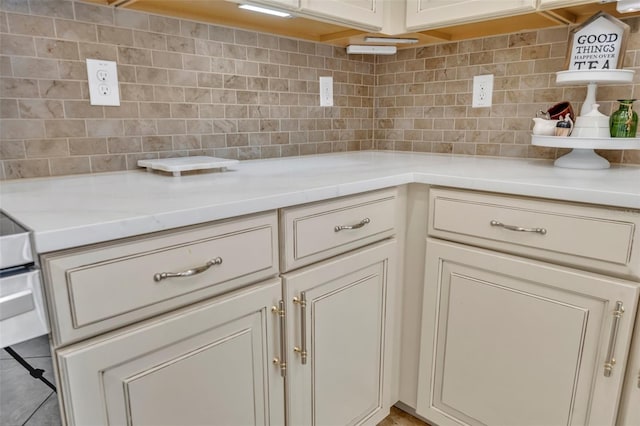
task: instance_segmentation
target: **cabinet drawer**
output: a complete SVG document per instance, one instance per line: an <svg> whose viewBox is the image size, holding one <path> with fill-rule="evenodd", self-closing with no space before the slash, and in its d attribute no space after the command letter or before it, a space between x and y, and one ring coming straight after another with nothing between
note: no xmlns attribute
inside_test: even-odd
<svg viewBox="0 0 640 426"><path fill-rule="evenodd" d="M640 238L640 212L558 202L435 188L430 191L430 206L431 212L428 231L431 236L528 256L629 278L640 278L640 251L637 246Z"/></svg>
<svg viewBox="0 0 640 426"><path fill-rule="evenodd" d="M289 270L321 260L392 236L397 225L397 192L396 188L382 191L344 198L337 200L283 209L281 217L281 227L284 241L283 270Z"/></svg>
<svg viewBox="0 0 640 426"><path fill-rule="evenodd" d="M46 287L52 296L51 307L55 319L53 327L55 343L62 344L118 327L204 298L223 293L277 274L277 217L274 213L239 220L193 227L125 241L43 256L43 267ZM188 276L178 277L163 273L187 272Z"/></svg>

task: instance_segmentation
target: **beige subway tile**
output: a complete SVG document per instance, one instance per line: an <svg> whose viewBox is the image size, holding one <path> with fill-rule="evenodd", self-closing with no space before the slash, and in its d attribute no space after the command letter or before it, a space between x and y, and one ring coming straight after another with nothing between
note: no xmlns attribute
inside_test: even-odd
<svg viewBox="0 0 640 426"><path fill-rule="evenodd" d="M97 32L96 25L68 20L56 19L55 24L56 34L58 38L86 42L93 42L97 41Z"/></svg>
<svg viewBox="0 0 640 426"><path fill-rule="evenodd" d="M494 51L483 51L481 52L475 52L469 54L469 64L471 65L490 64L494 62Z"/></svg>
<svg viewBox="0 0 640 426"><path fill-rule="evenodd" d="M507 48L509 44L509 35L500 35L498 36L489 37L482 39L483 50L496 50L500 49Z"/></svg>
<svg viewBox="0 0 640 426"><path fill-rule="evenodd" d="M560 101L562 97L562 92L563 94L562 88L551 88L547 89L538 89L534 90L533 97L533 102L548 102L552 104Z"/></svg>
<svg viewBox="0 0 640 426"><path fill-rule="evenodd" d="M198 86L202 87L217 88L221 88L223 85L223 79L221 75L212 73L198 73Z"/></svg>
<svg viewBox="0 0 640 426"><path fill-rule="evenodd" d="M16 57L11 58L12 68L15 74L27 78L42 78L55 79L59 77L57 61L49 59L42 59L26 57Z"/></svg>
<svg viewBox="0 0 640 426"><path fill-rule="evenodd" d="M488 156L500 156L500 144L496 143L478 143L476 147L475 155Z"/></svg>
<svg viewBox="0 0 640 426"><path fill-rule="evenodd" d="M21 118L39 118L43 119L50 118L64 118L64 111L62 101L52 100L30 99L22 99L18 101L18 107Z"/></svg>
<svg viewBox="0 0 640 426"><path fill-rule="evenodd" d="M58 61L58 68L60 75L60 79L65 80L87 80L86 62L77 61Z"/></svg>
<svg viewBox="0 0 640 426"><path fill-rule="evenodd" d="M187 128L187 133L190 134L204 134L202 133L208 134L213 133L212 121L207 119L199 119L195 120L186 120Z"/></svg>
<svg viewBox="0 0 640 426"><path fill-rule="evenodd" d="M186 125L185 120L167 119L157 121L158 133L160 135L182 134L186 133Z"/></svg>
<svg viewBox="0 0 640 426"><path fill-rule="evenodd" d="M529 46L535 44L537 36L537 32L531 31L532 32L518 33L509 35L508 47L516 47Z"/></svg>
<svg viewBox="0 0 640 426"><path fill-rule="evenodd" d="M8 160L4 161L4 170L6 179L41 177L50 176L49 163L48 159L30 159L28 160Z"/></svg>
<svg viewBox="0 0 640 426"><path fill-rule="evenodd" d="M150 29L151 31L160 33L178 35L180 34L180 20L172 18L150 15L149 17Z"/></svg>
<svg viewBox="0 0 640 426"><path fill-rule="evenodd" d="M134 45L141 48L161 50L165 50L167 46L166 40L167 36L163 34L159 34L155 33L140 31L133 31Z"/></svg>
<svg viewBox="0 0 640 426"><path fill-rule="evenodd" d="M89 101L81 101L64 101L65 118L104 118L104 107L100 106L91 105Z"/></svg>
<svg viewBox="0 0 640 426"><path fill-rule="evenodd" d="M552 44L550 50L549 57L565 57L567 49L567 42L562 42L564 43L556 43Z"/></svg>
<svg viewBox="0 0 640 426"><path fill-rule="evenodd" d="M194 71L176 70L168 70L168 78L169 84L173 85L182 86L190 86L194 87L198 86L198 73Z"/></svg>
<svg viewBox="0 0 640 426"><path fill-rule="evenodd" d="M185 102L185 96L184 89L180 87L164 86L154 86L153 90L154 94L155 101L162 102Z"/></svg>
<svg viewBox="0 0 640 426"><path fill-rule="evenodd" d="M515 143L515 132L511 131L504 131L499 130L495 131L489 131L489 141L493 143L502 144L511 144ZM530 137L529 140L530 142Z"/></svg>
<svg viewBox="0 0 640 426"><path fill-rule="evenodd" d="M561 26L561 27L546 29L539 30L537 36L537 42L540 44L552 43L559 42L563 42L567 40L569 36L569 27Z"/></svg>
<svg viewBox="0 0 640 426"><path fill-rule="evenodd" d="M170 151L173 149L172 140L172 136L150 136L144 137L142 139L143 152L161 151Z"/></svg>
<svg viewBox="0 0 640 426"><path fill-rule="evenodd" d="M107 139L107 147L110 154L141 152L142 150L142 142L140 137L111 137Z"/></svg>
<svg viewBox="0 0 640 426"><path fill-rule="evenodd" d="M108 44L120 45L129 46L133 46L133 31L129 29L125 29L120 27L98 25L97 28L98 42Z"/></svg>
<svg viewBox="0 0 640 426"><path fill-rule="evenodd" d="M140 160L155 159L159 159L158 153L131 153L126 155L127 169L130 170L134 170L139 169L138 162Z"/></svg>
<svg viewBox="0 0 640 426"><path fill-rule="evenodd" d="M207 149L223 148L226 147L225 135L221 134L217 135L201 135L201 142L202 148Z"/></svg>
<svg viewBox="0 0 640 426"><path fill-rule="evenodd" d="M173 149L176 150L189 150L198 149L202 148L200 141L200 135L175 135L172 137Z"/></svg>
<svg viewBox="0 0 640 426"><path fill-rule="evenodd" d="M86 120L87 136L92 137L101 137L120 136L124 134L123 129L123 121L121 120L103 119L105 120Z"/></svg>
<svg viewBox="0 0 640 426"><path fill-rule="evenodd" d="M100 24L113 25L114 21L114 7L101 6L78 2L74 2L75 14L76 20Z"/></svg>
<svg viewBox="0 0 640 426"><path fill-rule="evenodd" d="M494 63L510 63L515 61L519 61L522 57L522 48L514 48L502 49L494 51L494 60L493 58Z"/></svg>
<svg viewBox="0 0 640 426"><path fill-rule="evenodd" d="M13 73L11 67L11 58L8 56L0 56L0 76L9 77L13 76Z"/></svg>
<svg viewBox="0 0 640 426"><path fill-rule="evenodd" d="M79 42L79 48L80 60L91 59L97 59L113 61L117 61L117 46L113 45L108 45L96 43L91 43Z"/></svg>
<svg viewBox="0 0 640 426"><path fill-rule="evenodd" d="M170 104L166 103L148 103L144 102L139 104L140 118L170 118Z"/></svg>
<svg viewBox="0 0 640 426"><path fill-rule="evenodd" d="M119 63L137 65L152 66L151 52L150 50L127 47L118 47L118 55Z"/></svg>
<svg viewBox="0 0 640 426"><path fill-rule="evenodd" d="M558 71L563 70L565 60L562 58L552 58L548 59L541 59L535 61L534 72L537 73L549 73L554 72L554 73Z"/></svg>
<svg viewBox="0 0 640 426"><path fill-rule="evenodd" d="M44 17L39 17L31 15L7 14L7 16L10 32L14 34L22 34L32 36L47 36L51 37L55 36L54 22L52 18Z"/></svg>
<svg viewBox="0 0 640 426"><path fill-rule="evenodd" d="M195 88L185 88L184 91L185 101L189 103L206 103L208 104L212 102L211 95L211 89Z"/></svg>
<svg viewBox="0 0 640 426"><path fill-rule="evenodd" d="M534 65L534 61L522 61L520 62L516 62L508 63L506 70L506 75L510 76L519 75L524 75L533 73Z"/></svg>
<svg viewBox="0 0 640 426"><path fill-rule="evenodd" d="M6 55L35 56L35 49L33 37L18 35L3 34L0 38L0 53Z"/></svg>
<svg viewBox="0 0 640 426"><path fill-rule="evenodd" d="M8 119L2 121L2 125L0 127L0 139L36 139L45 137L44 124L41 120Z"/></svg>
<svg viewBox="0 0 640 426"><path fill-rule="evenodd" d="M232 44L223 44L223 49L222 56L226 58L246 60L247 56L247 49L245 46L241 46Z"/></svg>
<svg viewBox="0 0 640 426"><path fill-rule="evenodd" d="M126 101L154 101L154 87L150 85L144 84L120 84L120 92L121 100Z"/></svg>
<svg viewBox="0 0 640 426"><path fill-rule="evenodd" d="M197 39L195 41L195 53L199 55L203 55L211 57L221 57L223 50L222 43L212 41Z"/></svg>
<svg viewBox="0 0 640 426"><path fill-rule="evenodd" d="M182 69L182 55L178 53L157 51L152 51L152 62L154 67L171 68Z"/></svg>
<svg viewBox="0 0 640 426"><path fill-rule="evenodd" d="M220 105L203 104L199 106L199 118L217 118L224 117L224 106Z"/></svg>
<svg viewBox="0 0 640 426"><path fill-rule="evenodd" d="M157 133L156 121L148 119L139 119L135 120L124 120L124 135L156 135Z"/></svg>
<svg viewBox="0 0 640 426"><path fill-rule="evenodd" d="M171 118L198 118L198 105L194 104L186 103L184 104L171 104L170 108L171 112Z"/></svg>
<svg viewBox="0 0 640 426"><path fill-rule="evenodd" d="M168 84L168 74L166 69L153 68L149 67L137 67L136 72L137 80L139 83L154 84Z"/></svg>
<svg viewBox="0 0 640 426"><path fill-rule="evenodd" d="M503 130L529 130L531 126L530 125L530 119L520 118L516 118L508 117L504 119Z"/></svg>
<svg viewBox="0 0 640 426"><path fill-rule="evenodd" d="M171 52L185 53L190 54L195 54L195 42L193 38L189 38L177 36L167 36L167 50Z"/></svg>
<svg viewBox="0 0 640 426"><path fill-rule="evenodd" d="M3 0L0 4L0 10L3 10L9 12L25 13L25 14L29 13L29 6L28 1L20 0Z"/></svg>
<svg viewBox="0 0 640 426"><path fill-rule="evenodd" d="M210 58L203 56L192 55L184 54L183 57L183 67L185 70L202 71L209 72L211 69L211 62Z"/></svg>
<svg viewBox="0 0 640 426"><path fill-rule="evenodd" d="M29 98L38 97L38 85L37 80L17 78L2 78L0 81L0 95L4 97L25 98Z"/></svg>
<svg viewBox="0 0 640 426"><path fill-rule="evenodd" d="M26 155L25 145L23 140L0 140L0 160L19 159L25 159Z"/></svg>
<svg viewBox="0 0 640 426"><path fill-rule="evenodd" d="M0 118L18 118L19 116L18 103L16 99L0 99Z"/></svg>
<svg viewBox="0 0 640 426"><path fill-rule="evenodd" d="M132 11L121 8L116 8L114 12L115 24L116 26L140 30L149 30L149 15L145 13L141 12Z"/></svg>
<svg viewBox="0 0 640 426"><path fill-rule="evenodd" d="M528 146L524 145L501 144L500 149L500 156L509 157L515 157L526 158L528 151Z"/></svg>
<svg viewBox="0 0 640 426"><path fill-rule="evenodd" d="M135 66L129 65L118 64L117 71L118 79L120 83L132 83L136 81Z"/></svg>
<svg viewBox="0 0 640 426"><path fill-rule="evenodd" d="M181 32L181 36L196 38L205 39L209 39L209 32L207 24L190 21L183 20L180 22Z"/></svg>
<svg viewBox="0 0 640 426"><path fill-rule="evenodd" d="M85 156L80 157L52 158L49 161L52 176L66 175L90 173L91 167L90 158Z"/></svg>
<svg viewBox="0 0 640 426"><path fill-rule="evenodd" d="M36 38L35 40L37 55L44 58L53 58L75 60L79 59L78 42L50 39Z"/></svg>
<svg viewBox="0 0 640 426"><path fill-rule="evenodd" d="M107 154L107 146L105 138L71 138L68 142L70 155L86 155Z"/></svg>
<svg viewBox="0 0 640 426"><path fill-rule="evenodd" d="M119 154L117 155L95 155L90 157L91 167L91 172L95 173L102 172L119 171L126 170L127 165L126 162L126 155Z"/></svg>
<svg viewBox="0 0 640 426"><path fill-rule="evenodd" d="M527 148L527 158L546 159L556 159L556 148L550 147L534 146L532 145Z"/></svg>
<svg viewBox="0 0 640 426"><path fill-rule="evenodd" d="M504 102L510 104L518 104L522 102L533 102L534 98L534 90L528 90L518 89L516 90L508 90L504 91Z"/></svg>
<svg viewBox="0 0 640 426"><path fill-rule="evenodd" d="M26 155L30 158L45 158L65 156L69 156L69 149L67 139L43 139L39 140L25 140Z"/></svg>
<svg viewBox="0 0 640 426"><path fill-rule="evenodd" d="M550 54L550 45L537 45L535 46L527 46L522 48L521 57L522 60L526 60L533 59L535 60L540 59L544 59L549 58Z"/></svg>
<svg viewBox="0 0 640 426"><path fill-rule="evenodd" d="M61 99L82 99L82 92L81 83L76 81L60 80L39 80L39 88L40 96L44 98Z"/></svg>
<svg viewBox="0 0 640 426"><path fill-rule="evenodd" d="M74 137L86 137L87 133L84 120L45 120L45 125L46 137L51 138Z"/></svg>

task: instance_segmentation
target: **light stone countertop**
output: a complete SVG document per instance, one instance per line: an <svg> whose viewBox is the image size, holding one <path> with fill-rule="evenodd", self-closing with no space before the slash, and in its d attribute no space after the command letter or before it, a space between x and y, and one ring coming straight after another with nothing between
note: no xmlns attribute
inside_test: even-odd
<svg viewBox="0 0 640 426"><path fill-rule="evenodd" d="M414 182L421 183L629 208L640 209L640 167L617 166L606 170L578 170L555 168L550 161L473 157L430 154L367 151L263 160L244 161L223 173L207 173L175 177L146 172L142 169L134 171L6 181L0 183L0 207L32 231L37 251L41 253L252 213Z"/></svg>

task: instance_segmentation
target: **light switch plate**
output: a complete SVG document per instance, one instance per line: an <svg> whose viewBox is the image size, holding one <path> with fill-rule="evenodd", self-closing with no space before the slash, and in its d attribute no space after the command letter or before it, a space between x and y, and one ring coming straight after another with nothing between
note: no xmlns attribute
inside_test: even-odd
<svg viewBox="0 0 640 426"><path fill-rule="evenodd" d="M110 61L90 59L86 59L88 79L89 84L90 100L91 105L120 106L120 101L116 61Z"/></svg>
<svg viewBox="0 0 640 426"><path fill-rule="evenodd" d="M320 106L334 106L333 99L333 77L319 77L320 93Z"/></svg>

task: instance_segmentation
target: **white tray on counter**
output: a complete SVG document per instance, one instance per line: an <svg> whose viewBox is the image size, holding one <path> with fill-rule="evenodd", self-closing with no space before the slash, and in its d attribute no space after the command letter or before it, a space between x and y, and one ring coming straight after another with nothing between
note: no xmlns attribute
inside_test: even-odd
<svg viewBox="0 0 640 426"><path fill-rule="evenodd" d="M239 163L238 160L204 156L194 156L190 157L181 157L158 159L138 160L138 166L147 168L148 171L158 170L171 173L175 176L180 176L182 172L213 169L221 169L222 172L229 166Z"/></svg>
<svg viewBox="0 0 640 426"><path fill-rule="evenodd" d="M594 149L614 149L618 150L635 149L640 149L640 138L602 138L568 137L550 136L532 135L532 144L538 146L562 148L571 148L571 152L559 158L555 161L554 165L559 167L581 169L604 169L610 167L609 161L595 153Z"/></svg>

